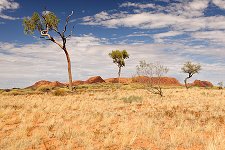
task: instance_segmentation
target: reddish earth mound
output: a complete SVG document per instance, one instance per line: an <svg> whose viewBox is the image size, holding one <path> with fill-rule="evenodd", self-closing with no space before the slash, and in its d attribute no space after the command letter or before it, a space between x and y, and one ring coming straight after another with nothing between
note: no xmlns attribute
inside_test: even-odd
<svg viewBox="0 0 225 150"><path fill-rule="evenodd" d="M213 84L211 82L207 81L196 80L190 85L194 86L203 87L213 87Z"/></svg>
<svg viewBox="0 0 225 150"><path fill-rule="evenodd" d="M132 79L130 78L120 78L120 83L127 84L132 82ZM106 81L104 82L109 83L118 83L118 78L109 78L104 80Z"/></svg>
<svg viewBox="0 0 225 150"><path fill-rule="evenodd" d="M158 84L159 83L160 85L173 86L181 86L181 84L176 78L166 77L150 77L152 78L144 76L138 76L140 77L136 77L132 78L133 83L134 82L143 83L152 83L154 86L154 84Z"/></svg>
<svg viewBox="0 0 225 150"><path fill-rule="evenodd" d="M74 86L81 85L85 83L85 81L79 80L75 80L77 81L73 81L72 84Z"/></svg>
<svg viewBox="0 0 225 150"><path fill-rule="evenodd" d="M94 76L96 77L92 77L85 81L85 83L89 84L96 83L101 83L106 82L99 76Z"/></svg>
<svg viewBox="0 0 225 150"><path fill-rule="evenodd" d="M57 81L52 82L43 80L36 82L35 84L30 87L32 87L36 88L41 86L45 86L56 87L64 86L64 84Z"/></svg>

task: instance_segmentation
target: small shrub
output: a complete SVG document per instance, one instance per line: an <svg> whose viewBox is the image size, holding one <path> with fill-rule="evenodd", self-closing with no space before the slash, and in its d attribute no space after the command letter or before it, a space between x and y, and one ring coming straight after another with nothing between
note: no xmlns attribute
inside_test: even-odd
<svg viewBox="0 0 225 150"><path fill-rule="evenodd" d="M69 90L67 89L66 89L60 88L62 89L58 89L53 92L53 95L56 96L64 96L68 94Z"/></svg>
<svg viewBox="0 0 225 150"><path fill-rule="evenodd" d="M20 95L24 95L23 92L16 90L12 90L8 92L4 92L1 94L6 95L14 95L12 96Z"/></svg>
<svg viewBox="0 0 225 150"><path fill-rule="evenodd" d="M47 93L51 91L52 89L52 87L45 86L41 86L37 88L36 91Z"/></svg>
<svg viewBox="0 0 225 150"><path fill-rule="evenodd" d="M223 82L220 82L217 84L219 89L223 89Z"/></svg>
<svg viewBox="0 0 225 150"><path fill-rule="evenodd" d="M142 99L144 99L140 96L136 96L132 95L132 96L122 98L120 99L124 101L123 102L127 103L138 102L142 102Z"/></svg>
<svg viewBox="0 0 225 150"><path fill-rule="evenodd" d="M0 94L4 92L4 90L0 89Z"/></svg>

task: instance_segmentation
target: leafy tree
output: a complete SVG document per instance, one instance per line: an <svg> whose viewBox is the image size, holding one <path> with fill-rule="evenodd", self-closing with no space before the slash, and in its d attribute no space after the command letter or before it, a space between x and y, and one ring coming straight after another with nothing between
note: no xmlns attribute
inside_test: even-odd
<svg viewBox="0 0 225 150"><path fill-rule="evenodd" d="M118 67L119 68L118 75L118 81L119 83L121 72L121 68L125 66L125 59L128 59L129 57L129 55L126 50L121 50L123 51L117 50L112 51L110 54L109 52L109 56L113 59L113 63L115 63Z"/></svg>
<svg viewBox="0 0 225 150"><path fill-rule="evenodd" d="M162 87L161 88L162 82L162 76L168 72L169 70L168 68L163 66L158 63L146 63L146 61L144 60L142 61L140 61L138 66L136 67L137 71L137 75L139 76L143 76L148 77L147 82L145 79L144 83L145 82L147 86L147 90L154 94L157 94L161 96L162 98L163 94Z"/></svg>
<svg viewBox="0 0 225 150"><path fill-rule="evenodd" d="M72 77L71 64L70 57L68 51L66 47L67 38L71 36L72 33L66 36L65 33L67 31L67 27L71 16L73 15L73 10L72 12L66 19L66 23L65 23L63 31L61 32L58 31L58 25L60 21L56 15L52 12L48 11L43 11L42 14L40 14L36 12L33 13L32 17L28 17L24 18L23 23L24 29L24 33L27 34L34 34L35 31L38 31L40 33L41 37L54 43L58 45L64 52L65 53L68 65L69 86L69 89L72 90ZM52 35L53 31L54 32L61 37L62 42L57 41Z"/></svg>
<svg viewBox="0 0 225 150"><path fill-rule="evenodd" d="M185 86L188 90L187 80L193 76L194 74L199 73L201 69L201 65L199 64L193 64L193 63L189 61L185 63L181 69L183 72L188 74L188 78L187 76L184 81L185 82Z"/></svg>

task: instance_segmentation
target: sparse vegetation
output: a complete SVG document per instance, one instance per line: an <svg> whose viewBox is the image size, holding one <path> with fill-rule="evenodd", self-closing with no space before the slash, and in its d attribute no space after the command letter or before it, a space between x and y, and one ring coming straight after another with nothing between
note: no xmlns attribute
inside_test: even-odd
<svg viewBox="0 0 225 150"><path fill-rule="evenodd" d="M158 63L148 63L145 61L140 61L140 63L137 67L137 75L139 76L143 76L147 77L146 81L145 82L147 86L146 87L148 90L149 91L152 93L160 95L162 97L163 95L161 79L162 79L161 77L168 72L168 68L163 66Z"/></svg>
<svg viewBox="0 0 225 150"><path fill-rule="evenodd" d="M191 78L194 74L199 73L201 69L201 65L199 64L193 64L193 63L189 61L185 63L181 69L183 72L188 74L188 75L187 79L186 77L184 81L186 89L188 89L187 80Z"/></svg>
<svg viewBox="0 0 225 150"><path fill-rule="evenodd" d="M110 54L109 52L109 56L113 59L113 63L115 63L118 67L119 71L118 72L118 82L120 82L121 68L125 66L125 59L128 59L129 57L129 55L126 50L118 51L120 50L116 50L112 51Z"/></svg>
<svg viewBox="0 0 225 150"><path fill-rule="evenodd" d="M41 86L37 88L36 91L44 92L45 93L49 93L52 89L54 87L45 86Z"/></svg>
<svg viewBox="0 0 225 150"><path fill-rule="evenodd" d="M225 93L215 89L203 89L197 88L192 88L187 91L183 88L164 89L165 98L161 98L142 89L125 90L121 89L97 91L93 92L86 89L83 93L69 94L65 97L59 96L55 97L50 94L32 95L20 95L16 96L10 95L0 95L0 149L49 149L53 148L64 149L116 149L120 150L129 149L188 149L192 150L213 148L220 150L225 149L225 142L224 127L225 117L224 113L225 109L225 100L224 102Z"/></svg>
<svg viewBox="0 0 225 150"><path fill-rule="evenodd" d="M57 90L53 91L53 95L56 96L63 96L67 95L69 91L67 89L63 88L58 88L60 89L55 89Z"/></svg>
<svg viewBox="0 0 225 150"><path fill-rule="evenodd" d="M140 96L136 96L132 95L128 97L124 97L120 99L122 100L126 103L139 102L141 102L143 98Z"/></svg>

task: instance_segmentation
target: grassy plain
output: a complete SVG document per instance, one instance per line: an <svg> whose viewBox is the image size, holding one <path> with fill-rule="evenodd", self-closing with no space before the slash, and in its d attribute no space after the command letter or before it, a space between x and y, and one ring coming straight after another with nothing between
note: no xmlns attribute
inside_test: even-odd
<svg viewBox="0 0 225 150"><path fill-rule="evenodd" d="M108 86L96 85L91 88L87 85L78 88L75 93L69 93L62 96L55 96L56 94L47 92L43 93L39 92L33 93L29 90L26 94L16 89L17 94L8 94L5 92L1 92L0 97L0 149L5 150L30 150L34 149L41 150L71 150L75 149L80 150L225 150L225 90L210 89L192 88L188 90L181 88L168 88L164 89L164 97L160 97L152 94L141 88L136 88L132 85L114 86L115 87Z"/></svg>

